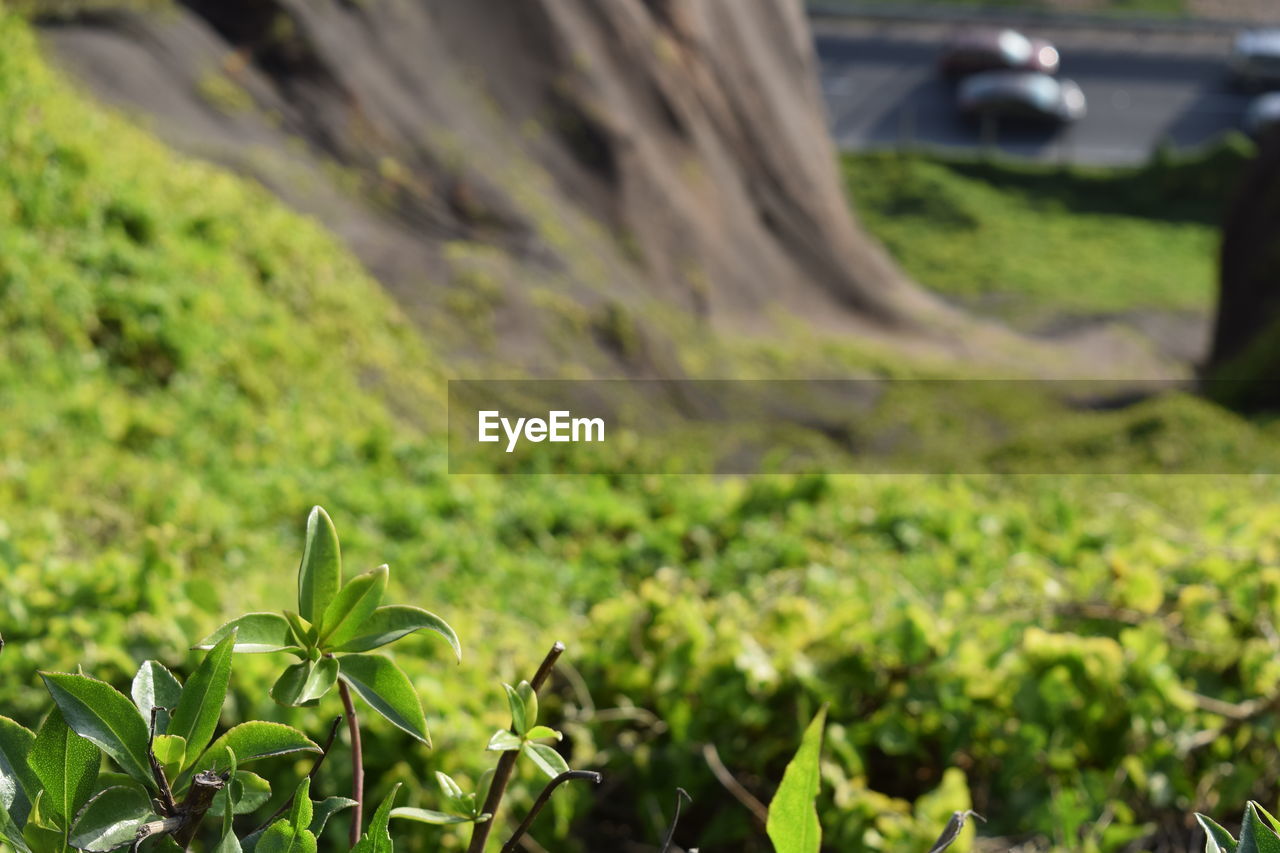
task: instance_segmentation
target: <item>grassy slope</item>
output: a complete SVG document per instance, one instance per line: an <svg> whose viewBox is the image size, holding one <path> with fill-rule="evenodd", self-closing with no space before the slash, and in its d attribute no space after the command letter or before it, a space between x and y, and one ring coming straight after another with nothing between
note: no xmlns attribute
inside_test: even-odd
<svg viewBox="0 0 1280 853"><path fill-rule="evenodd" d="M339 524L350 567L389 560L404 599L439 610L459 628L468 652L463 668L445 668L436 644L422 642L426 665L401 656L425 698L438 749L423 755L375 723L367 743L374 779L411 781L404 803L437 806L421 782L432 768L487 763L478 746L503 717L498 679L515 680L554 633L565 638L601 709L629 699L659 711L671 726L666 736L591 720L574 728L578 760L606 763L625 791L610 802L643 811L677 782L695 790L704 842L736 849L749 822L707 774L697 744L710 738L765 798L815 701L834 703L826 821L839 850L889 850L926 843L950 809L967 806L970 785L999 830L1044 832L1071 849L1072 825L1112 806L1111 835L1178 809L1230 744L1189 759L1166 745L1215 722L1186 709L1186 686L1234 699L1277 688L1257 621L1275 618L1280 507L1269 478L1199 478L1186 490L1156 478L764 478L752 481L641 477L448 478L438 435L439 366L365 273L320 230L241 181L182 159L71 93L45 70L24 27L0 17L0 411L0 628L9 642L0 661L0 708L31 722L40 700L33 669L75 665L119 683L148 654L186 668L183 647L230 610L286 607L301 518L311 502L325 502ZM1155 413L1177 442L1252 430L1206 405L1173 400ZM1219 788L1228 800L1266 784L1266 730L1235 735L1242 777ZM269 660L238 660L239 708L261 708ZM1086 622L1058 611L1080 600L1122 609L1129 622ZM1107 788L1128 753L1159 774ZM343 763L331 761L318 785L340 791ZM1070 438L1033 447L1071 463ZM1197 639L1189 649L1164 637L1168 623ZM332 707L299 718L314 731ZM1167 720L1159 738L1142 728L1147 719ZM1105 639L1075 642L1069 632L1087 629ZM1062 631L1058 647L1031 629ZM404 849L440 836L422 829ZM490 709L468 724L461 710Z"/></svg>
<svg viewBox="0 0 1280 853"><path fill-rule="evenodd" d="M845 177L864 223L900 258L910 273L927 286L962 300L983 301L1011 314L1079 313L1154 308L1208 311L1212 305L1218 228L1235 171L1248 153L1247 143L1234 142L1193 162L1134 170L1096 170L935 159L927 156L884 153L844 156Z"/></svg>

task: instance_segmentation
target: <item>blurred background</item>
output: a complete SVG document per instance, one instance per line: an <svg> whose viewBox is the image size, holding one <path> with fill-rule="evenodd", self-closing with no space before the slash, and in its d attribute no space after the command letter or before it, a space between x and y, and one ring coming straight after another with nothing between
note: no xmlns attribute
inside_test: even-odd
<svg viewBox="0 0 1280 853"><path fill-rule="evenodd" d="M401 804L439 809L434 769L471 783L490 762L482 747L507 720L501 682L528 677L553 639L569 645L543 704L572 765L605 773L600 789L564 791L525 842L526 850L659 850L679 785L693 795L675 839L679 849L768 850L758 818L813 712L830 705L820 813L830 851L925 851L955 809L982 812L953 849L979 851L1183 851L1200 847L1195 810L1232 827L1246 800L1280 806L1280 501L1276 420L1280 371L1280 16L1262 0L1012 0L992 4L769 0L31 0L0 9L0 330L0 711L31 726L47 703L35 670L83 668L121 687L148 656L189 673L188 646L234 613L287 608L307 509L323 503L339 528L348 568L390 562L395 596L445 616L464 642L463 665L426 637L396 647L427 708L433 751L372 723L365 746L373 798L402 781ZM668 478L622 436L608 473L582 474L544 458L510 476L448 475L445 381L455 379L1108 379L1126 392L1085 406L1053 396L997 394L961 411L922 393L889 394L860 429L795 413L787 427L837 460L862 441L984 429L987 474L839 476L826 472ZM335 708L287 712L266 698L272 663L240 657L227 720L255 713L321 734ZM463 834L418 825L396 837L403 850L462 849ZM341 762L328 762L315 786L336 793L350 784ZM531 771L510 798L519 812L540 787ZM283 791L299 769L283 761L266 771ZM1000 474L1021 465L1061 475Z"/></svg>

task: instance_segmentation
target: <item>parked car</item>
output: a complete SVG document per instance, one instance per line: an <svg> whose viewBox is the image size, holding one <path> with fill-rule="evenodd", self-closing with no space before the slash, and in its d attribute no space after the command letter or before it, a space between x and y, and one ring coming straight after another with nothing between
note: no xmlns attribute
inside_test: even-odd
<svg viewBox="0 0 1280 853"><path fill-rule="evenodd" d="M1057 49L1047 41L1029 38L1013 29L971 28L958 31L952 36L939 59L939 68L944 75L954 78L991 70L1013 70L1030 71L1053 75L1059 71L1060 59Z"/></svg>
<svg viewBox="0 0 1280 853"><path fill-rule="evenodd" d="M958 93L958 106L962 113L970 117L993 116L1066 124L1082 119L1086 112L1086 100L1081 88L1072 80L1056 78L1043 73L1010 71L991 71L970 76L961 83Z"/></svg>
<svg viewBox="0 0 1280 853"><path fill-rule="evenodd" d="M1255 89L1269 87L1280 87L1280 28L1246 30L1238 34L1235 40L1231 62L1231 71L1234 82L1242 88Z"/></svg>
<svg viewBox="0 0 1280 853"><path fill-rule="evenodd" d="M1253 99L1246 111L1243 124L1246 132L1256 139L1266 135L1280 125L1280 92L1269 92Z"/></svg>

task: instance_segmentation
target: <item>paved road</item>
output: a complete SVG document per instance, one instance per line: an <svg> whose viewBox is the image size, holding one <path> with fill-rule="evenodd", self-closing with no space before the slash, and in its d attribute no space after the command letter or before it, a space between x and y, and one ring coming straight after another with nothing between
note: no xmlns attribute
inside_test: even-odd
<svg viewBox="0 0 1280 853"><path fill-rule="evenodd" d="M1238 125L1250 97L1231 90L1227 83L1227 36L1132 35L1117 31L1101 32L1066 30L1059 32L1032 32L1055 40L1062 55L1063 75L1078 81L1088 100L1088 116L1072 128L1062 131L995 128L996 145L1007 152L1034 158L1100 164L1140 163L1163 138L1181 147L1201 144ZM816 44L821 65L821 80L835 137L842 147L858 149L890 147L907 143L973 148L983 145L984 129L962 121L954 109L952 90L936 74L933 67L946 29L935 26L842 23L817 25Z"/></svg>

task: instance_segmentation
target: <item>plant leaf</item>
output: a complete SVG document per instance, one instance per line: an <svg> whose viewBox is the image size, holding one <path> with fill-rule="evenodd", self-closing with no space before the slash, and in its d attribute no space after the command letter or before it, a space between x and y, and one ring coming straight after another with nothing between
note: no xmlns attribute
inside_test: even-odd
<svg viewBox="0 0 1280 853"><path fill-rule="evenodd" d="M309 795L311 781L309 777L303 777L295 792L290 810L287 819L297 830L305 830L309 828L313 817L313 807Z"/></svg>
<svg viewBox="0 0 1280 853"><path fill-rule="evenodd" d="M211 811L225 811L225 801L228 791L231 792L234 814L239 815L251 813L267 803L271 796L271 787L269 782L262 777L249 771L237 770L227 786L215 795Z"/></svg>
<svg viewBox="0 0 1280 853"><path fill-rule="evenodd" d="M351 853L393 853L393 845L389 830L390 815L400 784L396 783L389 794L378 807L371 821L368 829L356 846L352 849Z"/></svg>
<svg viewBox="0 0 1280 853"><path fill-rule="evenodd" d="M321 835L331 817L340 812L355 806L357 801L344 797L332 796L313 804L313 817L309 829L318 839Z"/></svg>
<svg viewBox="0 0 1280 853"><path fill-rule="evenodd" d="M1237 853L1280 853L1280 837L1262 821L1255 803L1251 802L1247 804L1237 849Z"/></svg>
<svg viewBox="0 0 1280 853"><path fill-rule="evenodd" d="M308 650L314 648L318 640L318 633L313 625L294 612L285 610L283 614L290 628L291 635L296 642Z"/></svg>
<svg viewBox="0 0 1280 853"><path fill-rule="evenodd" d="M185 738L189 762L194 762L211 740L218 723L230 680L232 652L236 633L234 629L210 651L183 687L178 705L172 712L167 733Z"/></svg>
<svg viewBox="0 0 1280 853"><path fill-rule="evenodd" d="M236 635L233 651L237 653L264 653L301 650L286 618L279 613L256 612L243 615L223 625L193 648L208 650L234 631Z"/></svg>
<svg viewBox="0 0 1280 853"><path fill-rule="evenodd" d="M139 826L153 819L154 814L150 798L142 790L132 787L117 786L105 789L87 802L76 817L69 834L69 843L76 848L94 853L105 853L133 842Z"/></svg>
<svg viewBox="0 0 1280 853"><path fill-rule="evenodd" d="M106 683L86 676L61 673L41 673L42 678L71 729L104 751L131 777L154 791L155 783L149 768L148 747L148 725L130 700Z"/></svg>
<svg viewBox="0 0 1280 853"><path fill-rule="evenodd" d="M768 809L766 830L778 853L819 853L821 842L821 830L815 804L820 785L819 766L826 712L825 706L817 714L807 728L798 751L785 769L783 779Z"/></svg>
<svg viewBox="0 0 1280 853"><path fill-rule="evenodd" d="M135 675L131 687L131 698L149 727L152 708L166 709L157 715L156 724L156 734L166 733L169 719L169 711L176 707L181 697L182 686L175 676L163 665L153 660L145 661Z"/></svg>
<svg viewBox="0 0 1280 853"><path fill-rule="evenodd" d="M537 723L539 711L537 695L529 681L523 680L516 688L525 708L525 716L526 728L522 734L527 734Z"/></svg>
<svg viewBox="0 0 1280 853"><path fill-rule="evenodd" d="M316 506L310 512L306 527L304 553L299 567L298 588L299 614L314 625L318 631L323 631L322 616L342 585L340 547L335 527L328 515L321 507Z"/></svg>
<svg viewBox="0 0 1280 853"><path fill-rule="evenodd" d="M522 747L522 751L550 778L554 778L570 769L566 761L554 748L549 745L525 742Z"/></svg>
<svg viewBox="0 0 1280 853"><path fill-rule="evenodd" d="M21 830L4 806L0 803L0 840L8 844L18 853L32 853Z"/></svg>
<svg viewBox="0 0 1280 853"><path fill-rule="evenodd" d="M212 848L212 853L244 853L239 840L233 832L228 832L223 834L217 845Z"/></svg>
<svg viewBox="0 0 1280 853"><path fill-rule="evenodd" d="M417 808L402 807L391 810L391 818L405 819L427 824L438 825L451 825L474 822L473 818L466 816L456 815L438 811Z"/></svg>
<svg viewBox="0 0 1280 853"><path fill-rule="evenodd" d="M375 710L396 726L430 747L430 740L421 703L407 676L390 660L379 656L365 655L349 655L339 658L341 678L350 686Z"/></svg>
<svg viewBox="0 0 1280 853"><path fill-rule="evenodd" d="M324 627L320 640L322 646L327 641L329 646L337 646L355 637L365 622L380 604L387 586L389 571L388 565L383 565L354 577L343 586L326 609L321 621Z"/></svg>
<svg viewBox="0 0 1280 853"><path fill-rule="evenodd" d="M93 744L74 733L66 723L60 709L54 708L36 733L28 758L29 767L43 787L43 795L40 800L42 813L64 828L92 794L101 762L99 751Z"/></svg>
<svg viewBox="0 0 1280 853"><path fill-rule="evenodd" d="M1206 834L1206 842L1205 853L1235 853L1238 844L1228 831L1206 816L1201 814L1196 814L1196 818Z"/></svg>
<svg viewBox="0 0 1280 853"><path fill-rule="evenodd" d="M524 700L516 689L504 682L503 686L507 694L512 720L511 730L516 734L523 737L529 728L529 724Z"/></svg>
<svg viewBox="0 0 1280 853"><path fill-rule="evenodd" d="M531 740L538 740L550 738L560 741L563 739L562 733L547 726L534 726L525 735L526 739Z"/></svg>
<svg viewBox="0 0 1280 853"><path fill-rule="evenodd" d="M167 770L171 767L175 767L179 773L186 755L186 743L180 736L172 735L157 735L152 745L152 753L160 764Z"/></svg>
<svg viewBox="0 0 1280 853"><path fill-rule="evenodd" d="M226 754L227 747L233 750L239 765L266 758L297 752L321 752L320 748L301 732L287 725L263 721L253 721L240 724L228 730L214 742L194 765L185 772L189 776L204 770L225 771L230 769Z"/></svg>
<svg viewBox="0 0 1280 853"><path fill-rule="evenodd" d="M336 682L339 670L338 660L331 658L322 658L314 661L304 661L287 667L269 691L270 695L277 703L287 706L300 706L313 703L327 693Z"/></svg>
<svg viewBox="0 0 1280 853"><path fill-rule="evenodd" d="M464 796L462 789L451 777L440 771L435 771L437 782L442 792L447 799L451 801L457 800Z"/></svg>
<svg viewBox="0 0 1280 853"><path fill-rule="evenodd" d="M240 853L242 849L234 831L234 818L238 811L240 800L238 792L245 790L239 779L238 764L234 751L228 748L225 753L228 764L228 783L215 796L209 811L221 811L223 818L222 834L214 853Z"/></svg>
<svg viewBox="0 0 1280 853"><path fill-rule="evenodd" d="M386 645L414 632L424 629L436 632L448 641L457 659L461 661L461 647L455 632L443 619L421 608L404 605L389 605L376 608L360 628L356 636L335 647L336 652L364 652Z"/></svg>
<svg viewBox="0 0 1280 853"><path fill-rule="evenodd" d="M32 732L9 718L0 716L0 804L18 827L25 824L34 798L39 789L39 781L29 766L27 761L35 736Z"/></svg>
<svg viewBox="0 0 1280 853"><path fill-rule="evenodd" d="M508 730L503 729L495 732L491 738L486 748L489 751L510 751L520 749L523 743L520 737Z"/></svg>
<svg viewBox="0 0 1280 853"><path fill-rule="evenodd" d="M316 853L317 845L315 836L307 829L299 830L283 819L272 824L257 842L255 853Z"/></svg>

